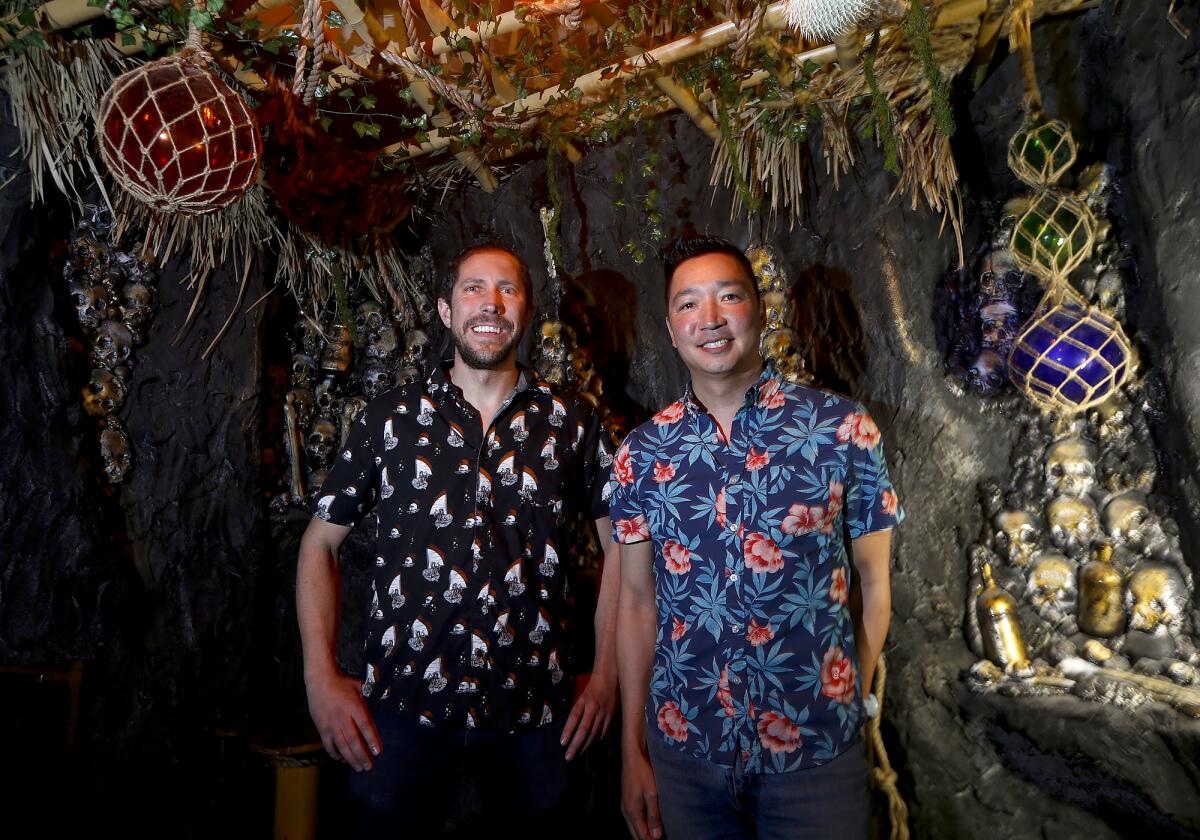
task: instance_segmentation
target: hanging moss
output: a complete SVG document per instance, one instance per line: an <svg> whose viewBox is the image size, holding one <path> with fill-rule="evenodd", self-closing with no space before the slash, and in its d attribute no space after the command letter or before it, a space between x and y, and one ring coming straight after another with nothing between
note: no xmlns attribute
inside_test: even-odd
<svg viewBox="0 0 1200 840"><path fill-rule="evenodd" d="M920 62L931 91L934 120L938 133L948 138L955 132L955 124L949 101L949 86L934 58L931 42L929 18L923 0L911 0L905 20L905 31L914 53Z"/></svg>
<svg viewBox="0 0 1200 840"><path fill-rule="evenodd" d="M737 192L748 214L753 214L759 207L759 198L749 185L741 168L738 139L733 132L728 111L722 99L716 99L718 115L718 124L723 140L726 144L730 162L730 169L733 175Z"/></svg>
<svg viewBox="0 0 1200 840"><path fill-rule="evenodd" d="M875 62L878 52L879 34L877 30L869 47L863 54L862 59L865 78L871 94L871 118L875 131L876 141L884 148L884 169L894 175L899 176L901 172L898 158L896 138L894 133L891 110L888 100L881 90L875 71Z"/></svg>
<svg viewBox="0 0 1200 840"><path fill-rule="evenodd" d="M360 346L353 314L350 309L347 289L341 264L336 260L331 263L331 270L336 310L340 321L346 326L352 343L356 346Z"/></svg>
<svg viewBox="0 0 1200 840"><path fill-rule="evenodd" d="M546 166L547 187L553 213L547 228L547 237L551 256L560 273L565 270L560 244L559 225L562 216L563 200L556 180L557 149L558 137L557 133L552 133L547 143Z"/></svg>

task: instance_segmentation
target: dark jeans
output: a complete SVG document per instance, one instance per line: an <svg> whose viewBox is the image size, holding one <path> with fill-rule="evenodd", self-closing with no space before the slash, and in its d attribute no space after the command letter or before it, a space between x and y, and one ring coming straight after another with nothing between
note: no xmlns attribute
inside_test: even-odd
<svg viewBox="0 0 1200 840"><path fill-rule="evenodd" d="M791 840L795 839L864 840L867 834L868 813L867 770L863 747L860 741L828 763L811 768L776 774L745 774L740 767L728 769L708 761L690 756L664 743L653 733L647 733L647 744L658 791L660 810L668 840Z"/></svg>
<svg viewBox="0 0 1200 840"><path fill-rule="evenodd" d="M547 837L560 834L563 826L560 810L567 787L566 749L559 744L562 728L560 721L532 732L514 733L436 729L422 725L413 718L376 719L384 749L371 770L361 773L350 771L349 802L355 837L373 840L408 838L423 840L447 835L447 825L467 830L470 807L464 808L459 796L465 787L476 789L481 810L470 823L487 826L496 836Z"/></svg>

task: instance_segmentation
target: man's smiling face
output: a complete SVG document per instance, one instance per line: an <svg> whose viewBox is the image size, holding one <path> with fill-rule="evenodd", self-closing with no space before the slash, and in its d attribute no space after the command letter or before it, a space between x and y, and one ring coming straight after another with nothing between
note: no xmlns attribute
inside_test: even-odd
<svg viewBox="0 0 1200 840"><path fill-rule="evenodd" d="M485 248L470 254L461 263L448 300L438 299L439 316L449 330L459 356L467 366L478 369L496 369L509 363L532 317L532 302L522 278L521 266L513 255L501 250Z"/></svg>
<svg viewBox="0 0 1200 840"><path fill-rule="evenodd" d="M761 308L752 277L748 277L738 260L725 253L706 253L686 260L678 265L671 278L667 303L667 327L673 343L693 377L738 375L758 370L762 363L759 353L759 340L762 327Z"/></svg>

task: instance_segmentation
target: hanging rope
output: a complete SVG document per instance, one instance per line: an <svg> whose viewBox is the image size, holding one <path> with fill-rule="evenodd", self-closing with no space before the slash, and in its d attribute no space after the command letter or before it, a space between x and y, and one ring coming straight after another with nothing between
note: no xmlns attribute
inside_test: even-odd
<svg viewBox="0 0 1200 840"><path fill-rule="evenodd" d="M418 21L414 4L417 0L400 0L399 4L403 17L409 47L415 46L423 51L427 57L432 57L432 44L419 36Z"/></svg>
<svg viewBox="0 0 1200 840"><path fill-rule="evenodd" d="M1026 112L1030 117L1037 118L1044 112L1032 49L1031 20L1033 0L1015 0L1010 23L1010 47L1014 47L1019 51L1020 61L1025 87L1024 105Z"/></svg>
<svg viewBox="0 0 1200 840"><path fill-rule="evenodd" d="M292 88L293 94L303 97L303 101L306 106L312 105L320 79L321 63L325 47L324 16L320 0L305 0L304 11L300 31L300 45L297 52L295 71ZM306 76L305 65L311 51L311 66Z"/></svg>
<svg viewBox="0 0 1200 840"><path fill-rule="evenodd" d="M734 50L735 63L744 64L754 37L760 32L767 7L767 2L757 2L754 7L749 17L743 18L737 21L738 35Z"/></svg>
<svg viewBox="0 0 1200 840"><path fill-rule="evenodd" d="M195 0L192 12L188 17L188 34L186 40L186 49L192 52L199 61L206 63L211 61L212 57L203 44L201 33L195 22L195 14L207 11L206 0Z"/></svg>
<svg viewBox="0 0 1200 840"><path fill-rule="evenodd" d="M877 662L872 693L877 697L880 713L867 721L867 753L871 779L876 789L881 790L888 798L891 829L890 840L908 840L908 809L897 787L898 776L891 766L882 737L881 728L887 673L885 657L881 654Z"/></svg>

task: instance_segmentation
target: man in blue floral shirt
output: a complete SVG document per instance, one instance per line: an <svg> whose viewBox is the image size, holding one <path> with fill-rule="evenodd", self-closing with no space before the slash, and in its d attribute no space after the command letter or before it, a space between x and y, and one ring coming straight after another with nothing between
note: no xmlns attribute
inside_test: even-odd
<svg viewBox="0 0 1200 840"><path fill-rule="evenodd" d="M735 837L865 837L868 806L866 768L859 733L866 717L863 701L890 621L890 530L903 518L883 460L879 430L860 404L783 380L760 358L761 306L751 267L742 252L727 242L707 238L678 241L666 261L667 328L692 380L684 394L631 434L615 456L610 507L623 568L618 630L618 653L623 706L623 811L638 840L668 836L682 840ZM851 555L862 593L862 613L856 622L850 606Z"/></svg>

